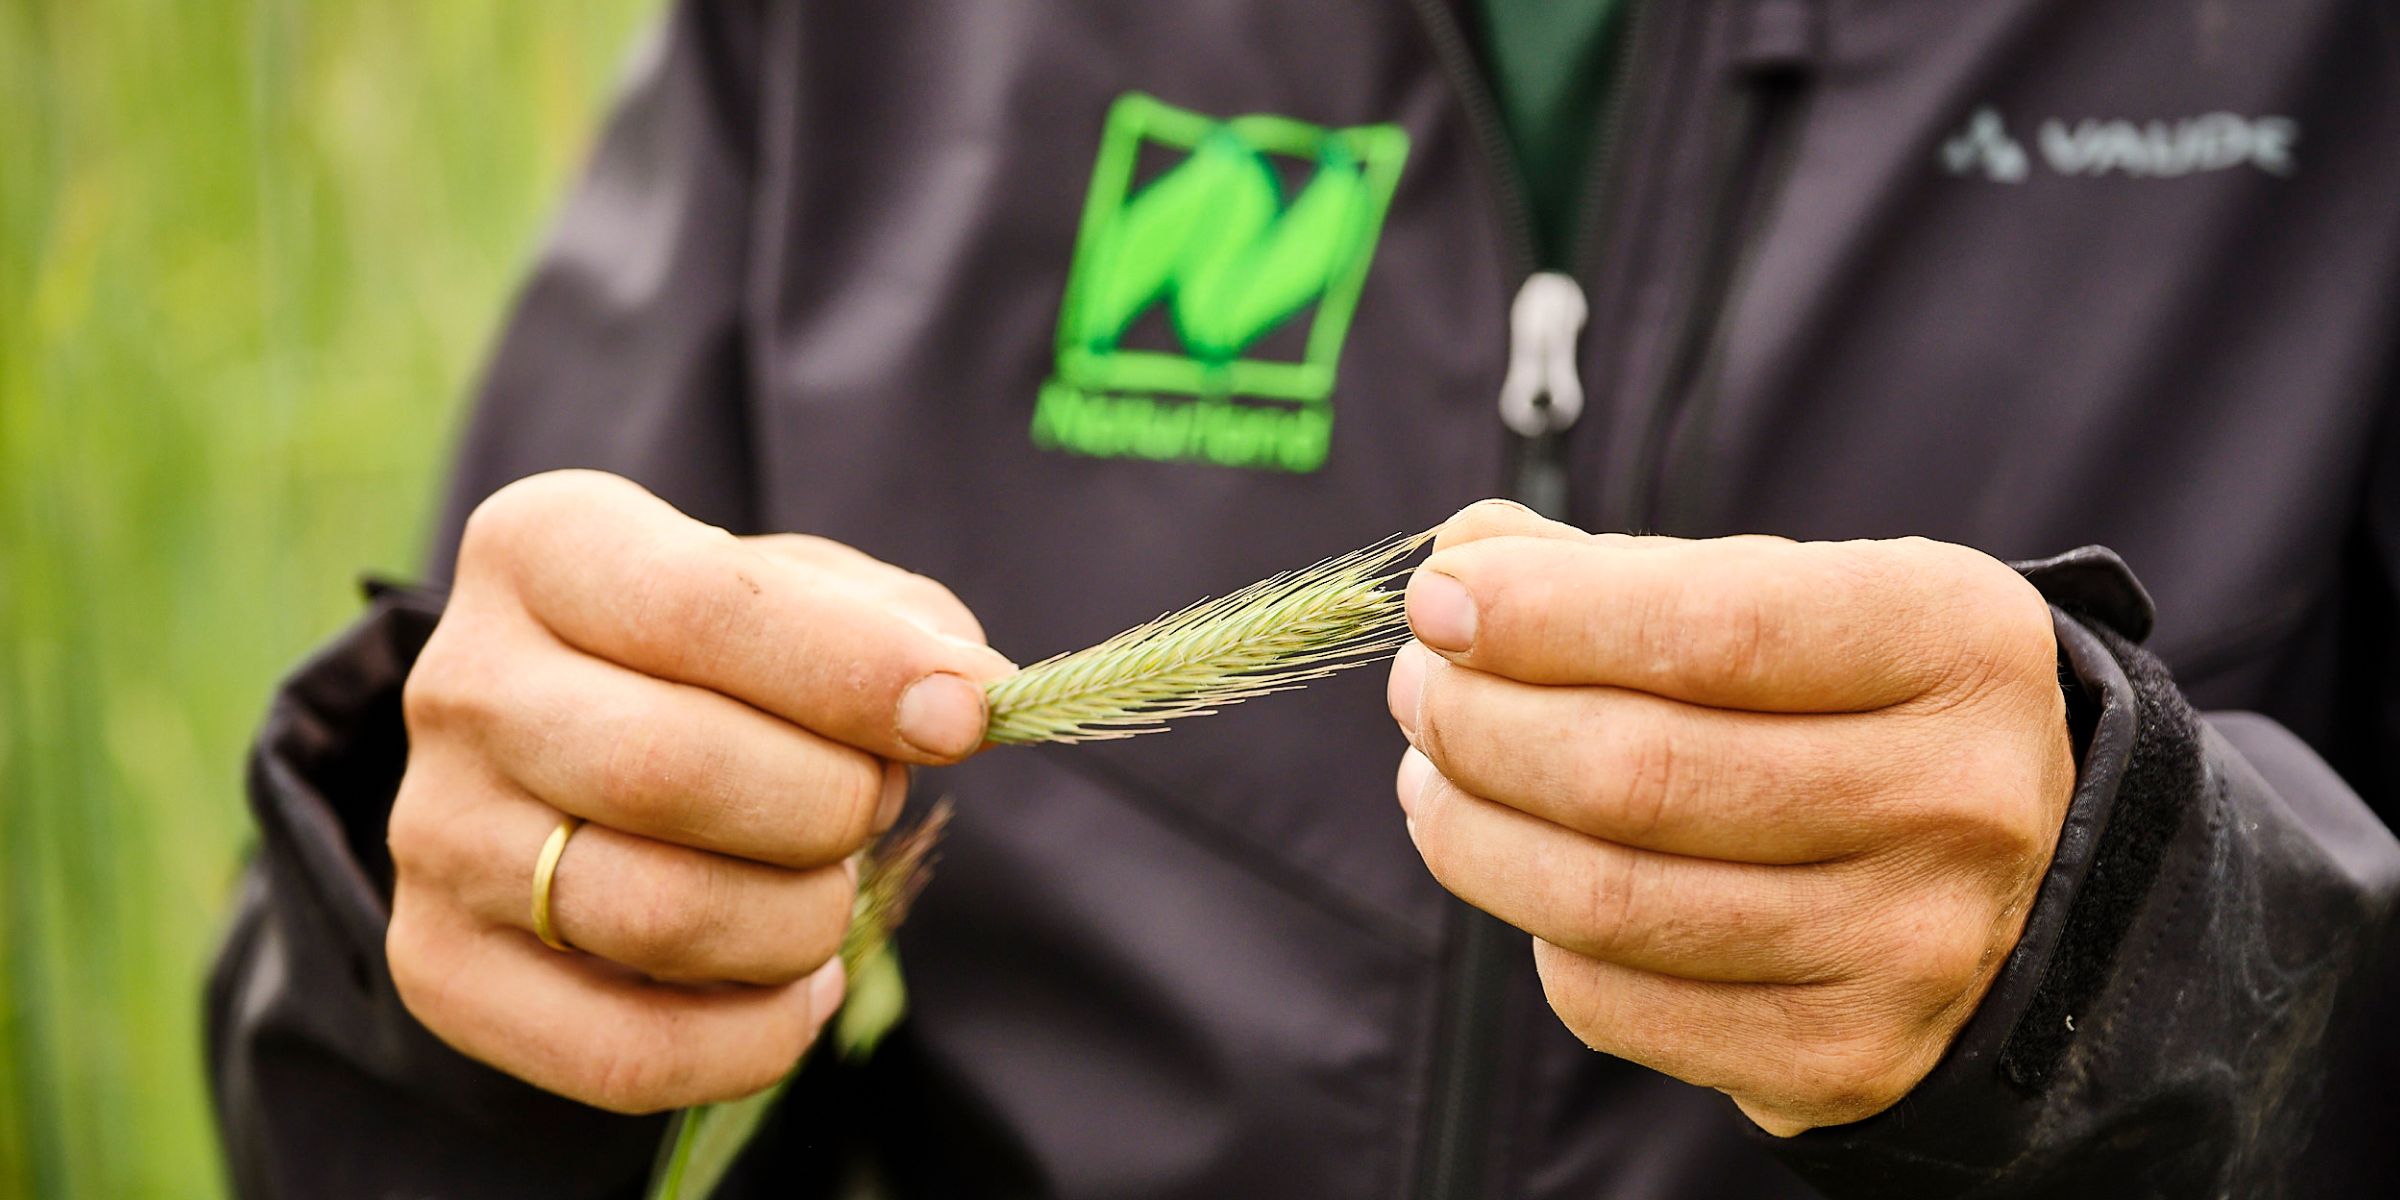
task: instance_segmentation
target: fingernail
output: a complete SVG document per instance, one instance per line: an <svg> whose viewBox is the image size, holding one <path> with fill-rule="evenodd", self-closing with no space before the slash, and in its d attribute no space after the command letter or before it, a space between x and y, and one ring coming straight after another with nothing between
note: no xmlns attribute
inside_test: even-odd
<svg viewBox="0 0 2400 1200"><path fill-rule="evenodd" d="M1503 497L1493 497L1477 501L1461 510L1463 512L1482 507L1498 507L1510 509L1530 515L1539 516L1534 510L1520 501Z"/></svg>
<svg viewBox="0 0 2400 1200"><path fill-rule="evenodd" d="M981 688L961 675L938 673L926 676L910 686L900 699L896 716L896 730L900 738L915 749L934 757L953 758L965 755L981 743L986 727L985 697Z"/></svg>
<svg viewBox="0 0 2400 1200"><path fill-rule="evenodd" d="M1387 705L1394 719L1413 742L1426 672L1426 651L1413 642L1402 647L1392 660L1387 687Z"/></svg>
<svg viewBox="0 0 2400 1200"><path fill-rule="evenodd" d="M1459 580L1439 572L1420 569L1413 576L1407 589L1406 606L1409 622L1417 638L1434 649L1457 652L1472 648L1476 629L1476 612L1473 597Z"/></svg>
<svg viewBox="0 0 2400 1200"><path fill-rule="evenodd" d="M842 866L850 887L855 892L858 888L862 871L861 855L865 852L861 851L842 859Z"/></svg>
<svg viewBox="0 0 2400 1200"><path fill-rule="evenodd" d="M839 957L829 961L809 978L810 1015L821 1024L832 1016L842 1002L846 989L846 975Z"/></svg>
<svg viewBox="0 0 2400 1200"><path fill-rule="evenodd" d="M878 807L874 819L873 832L878 835L887 831L896 823L904 807L910 784L910 770L906 764L887 762L884 764Z"/></svg>
<svg viewBox="0 0 2400 1200"><path fill-rule="evenodd" d="M1399 803L1412 822L1417 802L1424 788L1435 772L1430 760L1412 746L1403 755L1396 775L1396 794Z"/></svg>

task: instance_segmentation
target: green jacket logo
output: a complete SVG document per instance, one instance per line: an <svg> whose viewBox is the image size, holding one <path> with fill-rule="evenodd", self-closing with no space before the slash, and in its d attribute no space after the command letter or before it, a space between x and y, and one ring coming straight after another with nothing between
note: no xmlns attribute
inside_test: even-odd
<svg viewBox="0 0 2400 1200"><path fill-rule="evenodd" d="M1040 393L1031 430L1036 446L1096 456L1181 460L1306 472L1320 468L1329 449L1336 364L1407 149L1406 134L1389 124L1331 130L1276 116L1252 115L1218 121L1132 92L1113 104L1105 125L1060 316L1055 373ZM1287 203L1286 179L1301 180Z"/></svg>

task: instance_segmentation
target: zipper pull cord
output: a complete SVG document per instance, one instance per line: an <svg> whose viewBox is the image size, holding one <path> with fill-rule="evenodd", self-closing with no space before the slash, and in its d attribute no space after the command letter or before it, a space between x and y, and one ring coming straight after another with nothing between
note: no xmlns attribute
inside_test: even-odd
<svg viewBox="0 0 2400 1200"><path fill-rule="evenodd" d="M1577 370L1577 343L1589 313L1584 293L1574 279L1563 273L1544 271L1528 276L1512 303L1510 361L1498 398L1499 416L1511 431L1527 439L1565 431L1579 419L1585 397Z"/></svg>

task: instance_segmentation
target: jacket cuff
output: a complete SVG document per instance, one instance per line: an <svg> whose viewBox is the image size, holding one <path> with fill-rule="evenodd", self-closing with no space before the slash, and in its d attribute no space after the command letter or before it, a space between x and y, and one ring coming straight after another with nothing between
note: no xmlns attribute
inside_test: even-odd
<svg viewBox="0 0 2400 1200"><path fill-rule="evenodd" d="M383 953L392 881L384 831L408 752L400 698L405 678L441 615L439 595L373 584L368 614L289 678L274 699L251 760L248 791L261 842L210 978L206 1006L211 1087L236 1192L243 1197L451 1193L462 1178L487 1183L493 1196L599 1197L638 1188L662 1121L614 1116L539 1090L456 1053L417 1022L397 997Z"/></svg>
<svg viewBox="0 0 2400 1200"><path fill-rule="evenodd" d="M1832 1197L2058 1196L2248 1194L2301 1139L2326 1015L2389 911L2400 850L2386 834L2363 850L2345 815L2365 810L2329 770L2303 784L2310 796L2283 796L2190 709L2162 662L2135 643L2152 625L2150 600L2112 552L2091 548L2018 568L2050 599L2063 660L2090 726L2076 788L2050 868L2016 947L1942 1061L1900 1104L1868 1120L1782 1139L1753 1135Z"/></svg>

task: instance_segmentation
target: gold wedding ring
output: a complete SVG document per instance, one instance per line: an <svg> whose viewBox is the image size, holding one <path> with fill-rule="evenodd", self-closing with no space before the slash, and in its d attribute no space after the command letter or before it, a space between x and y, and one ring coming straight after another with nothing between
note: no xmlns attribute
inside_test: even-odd
<svg viewBox="0 0 2400 1200"><path fill-rule="evenodd" d="M551 891L556 868L569 839L582 823L581 818L566 816L550 834L538 858L532 887L531 910L533 929L539 939L551 948L563 952L573 952L573 948L558 936L552 924Z"/></svg>

